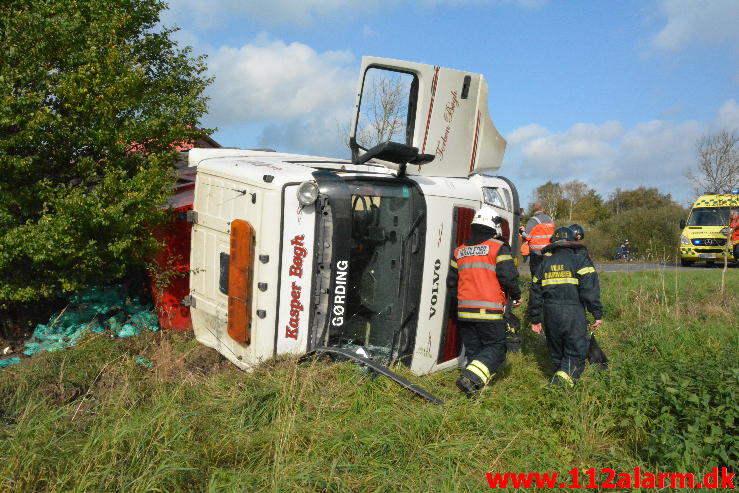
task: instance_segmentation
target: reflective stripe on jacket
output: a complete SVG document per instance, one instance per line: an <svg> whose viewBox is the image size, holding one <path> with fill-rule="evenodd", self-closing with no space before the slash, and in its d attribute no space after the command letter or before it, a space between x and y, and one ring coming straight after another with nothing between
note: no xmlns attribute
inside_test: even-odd
<svg viewBox="0 0 739 493"><path fill-rule="evenodd" d="M533 227L528 236L529 243L532 253L540 254L542 249L549 244L555 228L553 222L542 222Z"/></svg>
<svg viewBox="0 0 739 493"><path fill-rule="evenodd" d="M532 279L528 308L529 316L532 324L539 323L543 320L545 304L551 313L568 311L567 305L578 305L583 306L597 319L601 319L603 315L603 309L600 299L600 291L598 275L587 255L578 254L576 251L583 248L581 244L570 242L556 242L547 247L544 252L542 261Z"/></svg>
<svg viewBox="0 0 739 493"><path fill-rule="evenodd" d="M454 250L454 261L459 275L457 291L458 303L458 318L466 320L497 320L502 318L506 303L506 296L496 274L496 267L499 262L513 260L506 247L505 252L500 252L503 242L494 239L490 239L473 246L462 245Z"/></svg>

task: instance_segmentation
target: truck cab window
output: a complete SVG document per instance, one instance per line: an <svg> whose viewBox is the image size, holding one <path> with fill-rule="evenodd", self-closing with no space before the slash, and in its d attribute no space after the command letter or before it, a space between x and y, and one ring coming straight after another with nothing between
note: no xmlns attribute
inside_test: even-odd
<svg viewBox="0 0 739 493"><path fill-rule="evenodd" d="M418 85L417 78L411 74L372 67L366 71L362 90L362 94L357 124L356 137L357 143L364 148L369 149L383 142L391 141L411 145L413 137L413 131Z"/></svg>

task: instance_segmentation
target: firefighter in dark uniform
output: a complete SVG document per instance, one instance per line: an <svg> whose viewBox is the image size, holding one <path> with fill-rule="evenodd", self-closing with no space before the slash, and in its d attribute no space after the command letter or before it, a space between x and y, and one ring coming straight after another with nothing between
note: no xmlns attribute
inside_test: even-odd
<svg viewBox="0 0 739 493"><path fill-rule="evenodd" d="M603 313L601 302L598 276L592 263L587 257L576 253L574 232L567 227L559 227L554 233L551 244L544 248L542 262L532 280L528 309L533 331L539 335L542 331L542 320L544 323L546 339L555 372L550 383L557 385L573 386L584 369L589 347L587 332L588 327L585 308L596 318L590 329L595 330L600 326Z"/></svg>
<svg viewBox="0 0 739 493"><path fill-rule="evenodd" d="M467 365L456 382L458 388L468 396L474 396L487 384L505 361L507 326L504 316L508 296L514 306L520 306L521 293L518 284L518 271L514 263L509 245L497 237L501 219L492 208L484 207L476 212L471 226L472 234L469 241L455 249L450 265L450 272L447 284L453 297L457 298L457 315L461 337L466 353Z"/></svg>
<svg viewBox="0 0 739 493"><path fill-rule="evenodd" d="M592 264L592 260L590 256L586 246L582 242L585 236L585 231L583 227L579 224L576 223L569 226L569 229L573 232L575 240L572 244L572 246L576 254L586 257Z"/></svg>

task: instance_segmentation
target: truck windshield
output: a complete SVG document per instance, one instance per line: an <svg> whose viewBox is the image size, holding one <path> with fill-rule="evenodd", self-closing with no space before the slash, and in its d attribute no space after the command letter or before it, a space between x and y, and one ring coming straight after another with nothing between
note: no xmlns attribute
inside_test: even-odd
<svg viewBox="0 0 739 493"><path fill-rule="evenodd" d="M352 229L346 304L346 321L340 330L330 329L328 336L329 345L346 347L361 346L371 357L386 362L411 351L419 293L423 257L423 231L425 227L423 199L419 192L404 182L392 181L346 180L351 196Z"/></svg>
<svg viewBox="0 0 739 493"><path fill-rule="evenodd" d="M730 208L728 207L707 207L703 208L693 208L687 223L688 226L725 226L729 224Z"/></svg>

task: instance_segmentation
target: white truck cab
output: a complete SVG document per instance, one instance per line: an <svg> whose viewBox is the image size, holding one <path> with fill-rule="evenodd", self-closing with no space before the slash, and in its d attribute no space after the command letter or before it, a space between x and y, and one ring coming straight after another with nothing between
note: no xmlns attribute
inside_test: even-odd
<svg viewBox="0 0 739 493"><path fill-rule="evenodd" d="M502 229L514 252L518 251L519 202L515 187L507 178L491 175L499 169L506 144L488 116L487 85L482 75L396 60L364 57L362 64L354 117L349 138L352 158L345 160L262 151L231 149L192 149L188 164L197 168L191 254L190 301L193 326L197 340L216 349L242 369L249 370L262 361L283 354L302 354L320 347L339 347L358 351L383 364L399 361L419 375L457 365L461 348L446 286L449 259L454 248L468 238L473 212L485 204L495 208L504 219ZM377 119L382 101L375 97L389 79L393 90L402 92L401 111L386 111ZM379 120L391 130L380 129Z"/></svg>

